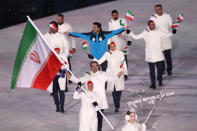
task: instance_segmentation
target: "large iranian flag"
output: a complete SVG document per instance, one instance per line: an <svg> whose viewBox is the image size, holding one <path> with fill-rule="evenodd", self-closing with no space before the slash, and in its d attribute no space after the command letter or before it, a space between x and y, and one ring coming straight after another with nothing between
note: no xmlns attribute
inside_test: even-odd
<svg viewBox="0 0 197 131"><path fill-rule="evenodd" d="M62 65L62 64L54 51L50 47L47 43L43 36L39 31L35 25L33 23L29 17L29 20L27 21L23 36L19 46L14 65L11 83L11 89L14 89L15 87L28 88L34 88L43 90L47 90L52 81L60 69Z"/></svg>

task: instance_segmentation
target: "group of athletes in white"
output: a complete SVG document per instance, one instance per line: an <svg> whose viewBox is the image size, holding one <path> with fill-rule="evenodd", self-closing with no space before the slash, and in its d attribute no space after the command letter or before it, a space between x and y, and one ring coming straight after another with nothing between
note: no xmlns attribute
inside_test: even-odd
<svg viewBox="0 0 197 131"><path fill-rule="evenodd" d="M171 38L172 34L176 34L176 29L171 28L172 23L172 19L170 15L162 11L162 5L159 4L154 6L155 14L150 17L147 28L137 35L130 31L127 22L124 18L119 18L118 11L114 9L111 14L113 19L109 21L109 27L108 31L103 31L99 22L94 22L92 31L85 33L79 33L73 32L71 25L67 23L64 23L64 17L61 13L57 15L57 21L53 21L49 23L50 31L44 35L48 42L71 69L71 61L69 56L68 58L69 53L72 54L76 51L76 47L74 37L77 37L88 41L90 49L90 54L87 55L91 60L90 65L91 71L84 73L85 74L77 79L63 66L53 81L53 96L57 112L64 112L64 101L65 97L64 92L67 91L67 79L71 82L78 84L73 96L74 99L81 99L81 107L79 115L79 131L102 131L102 125L103 117L100 112L96 110L97 105L103 113L105 109L109 108L106 95L106 90L112 92L113 99L115 110L115 112L119 112L121 95L128 77L128 64L127 59L128 51L124 49L132 44L131 39L144 39L146 44L145 49L145 60L148 64L150 71L150 76L151 84L149 88L156 89L155 65L157 69L157 75L158 85L162 87L162 76L165 71L165 65L167 66L166 70L168 75L172 75L172 69L171 48L172 50ZM137 114L133 111L128 111L124 119L128 122L123 126L122 131L146 131L146 125L137 123ZM83 83L85 86L86 92L82 91L80 87ZM124 24L124 28L120 23L120 22Z"/></svg>

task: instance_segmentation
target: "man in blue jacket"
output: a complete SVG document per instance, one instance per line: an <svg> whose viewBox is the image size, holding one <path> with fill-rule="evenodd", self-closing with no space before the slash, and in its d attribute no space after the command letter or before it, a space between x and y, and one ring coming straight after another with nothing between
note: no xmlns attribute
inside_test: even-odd
<svg viewBox="0 0 197 131"><path fill-rule="evenodd" d="M88 54L88 57L93 59L94 57L99 60L104 54L107 50L107 40L115 35L119 34L126 30L128 30L128 27L122 28L112 31L102 31L101 24L98 22L94 22L93 24L93 28L92 32L84 33L69 32L65 32L66 35L77 37L87 40L89 42L91 55ZM107 62L105 60L105 62L101 64L101 67L102 71L106 71L107 66Z"/></svg>

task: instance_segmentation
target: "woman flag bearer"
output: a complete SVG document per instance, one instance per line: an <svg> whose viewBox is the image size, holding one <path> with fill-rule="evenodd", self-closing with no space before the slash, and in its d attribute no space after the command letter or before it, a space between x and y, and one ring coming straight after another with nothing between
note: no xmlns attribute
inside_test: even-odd
<svg viewBox="0 0 197 131"><path fill-rule="evenodd" d="M137 114L133 111L128 111L126 114L125 119L127 122L122 129L122 131L146 131L146 125L144 123L140 124L136 122L137 120Z"/></svg>
<svg viewBox="0 0 197 131"><path fill-rule="evenodd" d="M97 131L98 120L97 117L97 112L95 108L95 106L98 106L99 100L98 96L93 90L93 83L92 81L88 81L87 84L87 92L90 97L92 97L93 101L88 98L88 96L83 92L79 92L80 87L77 87L74 93L73 98L76 99L81 99L81 108L79 114L79 131Z"/></svg>
<svg viewBox="0 0 197 131"><path fill-rule="evenodd" d="M89 81L90 79L94 84L94 86L93 91L97 93L100 100L100 104L99 107L103 113L104 111L104 109L108 109L108 105L106 93L105 89L105 85L106 81L115 81L119 79L123 74L123 73L121 70L114 78L113 76L109 76L106 72L100 71L97 69L99 68L98 63L97 61L91 61L90 63L91 71L84 74L85 75L81 77L76 80L74 78L69 72L66 72L66 76L73 82L76 83L78 83L78 85L82 85L82 83L85 83ZM97 112L98 122L98 131L102 131L102 125L103 117L99 111Z"/></svg>
<svg viewBox="0 0 197 131"><path fill-rule="evenodd" d="M111 76L115 77L120 71L123 71L124 77L120 77L120 79L111 82L107 82L107 89L108 91L112 91L112 94L115 108L115 112L118 112L118 110L120 106L120 102L122 91L123 89L124 91L124 86L125 82L127 79L127 67L125 59L123 52L116 49L116 44L113 42L111 42L110 45L110 51L105 53L98 62L99 64L106 60L107 60L108 64L108 66L106 72L108 74Z"/></svg>

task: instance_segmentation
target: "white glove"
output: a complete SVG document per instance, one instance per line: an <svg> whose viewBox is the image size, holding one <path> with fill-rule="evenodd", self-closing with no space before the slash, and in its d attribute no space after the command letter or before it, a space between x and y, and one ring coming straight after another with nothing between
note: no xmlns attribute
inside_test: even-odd
<svg viewBox="0 0 197 131"><path fill-rule="evenodd" d="M142 126L141 131L146 131L146 127L145 123L142 123L141 126L141 128Z"/></svg>

